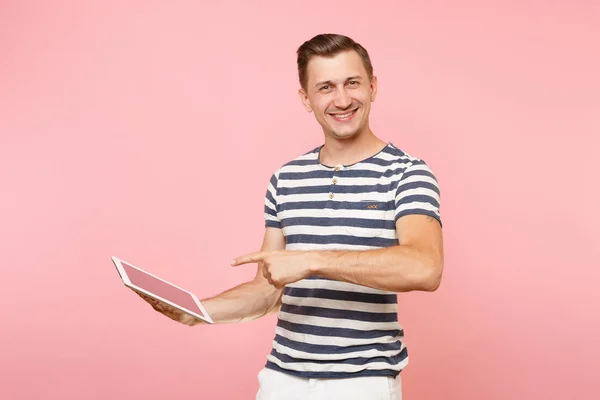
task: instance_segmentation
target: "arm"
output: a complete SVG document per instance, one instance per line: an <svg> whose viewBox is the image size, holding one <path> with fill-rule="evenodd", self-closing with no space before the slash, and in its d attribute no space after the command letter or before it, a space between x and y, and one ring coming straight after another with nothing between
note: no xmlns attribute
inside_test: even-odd
<svg viewBox="0 0 600 400"><path fill-rule="evenodd" d="M429 216L421 215L408 215L397 219L396 228L400 245L375 250L359 251L328 251L307 253L307 267L311 275L353 283L378 289L396 292L403 292L416 290L425 291L434 291L439 287L443 269L443 241L441 227L437 220Z"/></svg>
<svg viewBox="0 0 600 400"><path fill-rule="evenodd" d="M400 243L395 246L381 249L361 251L281 251L252 253L238 258L231 263L235 265L257 262L262 263L267 281L277 288L310 276L317 276L361 285L387 291L402 292L417 290L424 291L434 291L439 287L443 268L443 247L441 226L435 218L425 215L413 214L400 217L395 225Z"/></svg>
<svg viewBox="0 0 600 400"><path fill-rule="evenodd" d="M239 285L216 296L202 300L201 302L215 323L228 323L252 320L259 318L272 312L276 312L280 305L282 290L271 285L264 276L263 263L258 263L256 275L253 280ZM139 295L152 305L155 310L176 321L191 326L204 323L204 322L162 303L156 301L138 292ZM284 250L285 246L285 239L280 229L272 228L267 228L263 237L262 251L268 252Z"/></svg>
<svg viewBox="0 0 600 400"><path fill-rule="evenodd" d="M227 323L247 321L256 319L278 310L280 305L282 290L271 286L263 274L263 263L258 263L256 275L252 281L242 284L224 292L214 297L202 300L202 303L215 323ZM263 251L276 251L285 249L285 239L280 229L272 228L267 228L265 233L262 247Z"/></svg>

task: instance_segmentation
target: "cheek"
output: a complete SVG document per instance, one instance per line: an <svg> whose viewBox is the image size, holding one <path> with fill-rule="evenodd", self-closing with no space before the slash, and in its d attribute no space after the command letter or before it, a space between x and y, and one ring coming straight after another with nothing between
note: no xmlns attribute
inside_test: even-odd
<svg viewBox="0 0 600 400"><path fill-rule="evenodd" d="M333 105L334 98L331 94L323 93L313 95L310 99L311 106L313 110L319 112L323 113L324 112Z"/></svg>
<svg viewBox="0 0 600 400"><path fill-rule="evenodd" d="M369 91L362 91L361 93L356 96L357 101L361 102L364 106L368 106L371 102L371 92Z"/></svg>
<svg viewBox="0 0 600 400"><path fill-rule="evenodd" d="M327 110L328 106L329 103L326 100L322 99L317 99L313 104L313 110L318 113L321 114Z"/></svg>

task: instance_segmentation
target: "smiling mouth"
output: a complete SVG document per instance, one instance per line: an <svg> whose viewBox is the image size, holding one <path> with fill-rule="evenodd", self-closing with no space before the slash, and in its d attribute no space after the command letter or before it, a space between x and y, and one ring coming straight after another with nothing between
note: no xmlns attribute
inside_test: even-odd
<svg viewBox="0 0 600 400"><path fill-rule="evenodd" d="M354 110L344 113L329 113L329 114L334 120L339 121L347 121L351 120L356 113L358 109L354 109Z"/></svg>

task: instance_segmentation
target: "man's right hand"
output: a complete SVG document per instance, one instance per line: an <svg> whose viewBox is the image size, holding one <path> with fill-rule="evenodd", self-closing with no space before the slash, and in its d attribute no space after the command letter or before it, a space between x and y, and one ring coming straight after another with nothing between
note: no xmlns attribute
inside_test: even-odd
<svg viewBox="0 0 600 400"><path fill-rule="evenodd" d="M248 282L238 285L215 296L201 300L203 305L215 324L235 323L257 319L280 309L283 288L278 289L269 283L264 275L262 263L258 263L257 269L254 279ZM152 298L143 293L136 290L137 294L155 310L175 321L190 326L209 323ZM284 235L280 229L268 227L265 232L262 245L260 250L265 252L283 250L286 244Z"/></svg>
<svg viewBox="0 0 600 400"><path fill-rule="evenodd" d="M175 321L189 326L193 326L204 322L191 315L181 311L167 304L163 303L144 294L136 291L137 294L148 303L157 311Z"/></svg>

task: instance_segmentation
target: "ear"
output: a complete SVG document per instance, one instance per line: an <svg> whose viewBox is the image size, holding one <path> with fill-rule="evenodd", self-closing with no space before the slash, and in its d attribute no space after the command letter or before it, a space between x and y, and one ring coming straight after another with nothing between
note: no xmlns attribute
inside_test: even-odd
<svg viewBox="0 0 600 400"><path fill-rule="evenodd" d="M370 83L371 91L371 102L374 102L377 96L378 81L376 76L373 76Z"/></svg>
<svg viewBox="0 0 600 400"><path fill-rule="evenodd" d="M312 112L312 107L311 107L309 98L305 90L301 88L300 88L298 92L300 98L307 112Z"/></svg>

